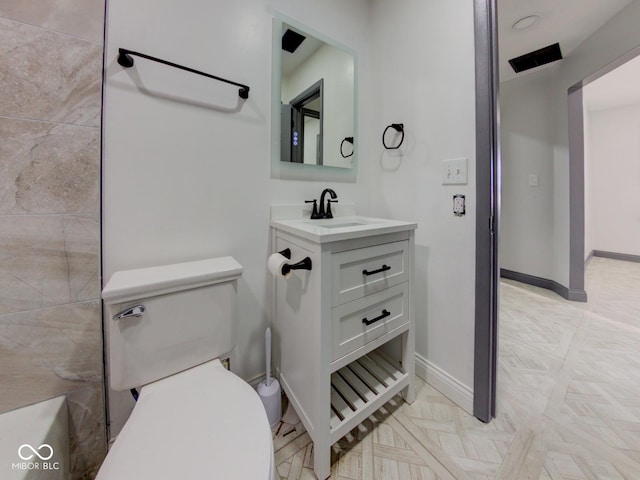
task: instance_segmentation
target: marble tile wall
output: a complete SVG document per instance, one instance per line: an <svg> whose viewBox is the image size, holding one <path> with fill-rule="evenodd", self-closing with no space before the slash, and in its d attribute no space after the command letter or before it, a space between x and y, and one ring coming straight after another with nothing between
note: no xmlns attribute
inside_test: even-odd
<svg viewBox="0 0 640 480"><path fill-rule="evenodd" d="M72 479L93 478L106 452L100 294L100 135L104 0L52 0L45 2L33 0L0 0L0 393L0 413L66 393L69 407Z"/></svg>

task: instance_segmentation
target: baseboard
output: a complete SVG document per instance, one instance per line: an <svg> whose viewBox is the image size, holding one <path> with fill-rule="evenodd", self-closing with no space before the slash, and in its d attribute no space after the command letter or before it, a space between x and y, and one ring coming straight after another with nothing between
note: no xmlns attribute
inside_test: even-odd
<svg viewBox="0 0 640 480"><path fill-rule="evenodd" d="M640 263L640 255L627 254L614 252L605 251L597 250L592 250L592 256L606 258L631 262Z"/></svg>
<svg viewBox="0 0 640 480"><path fill-rule="evenodd" d="M441 393L447 397L461 408L471 415L473 415L473 390L456 379L440 368L429 361L419 354L416 353L415 358L416 359L415 370L416 375L424 380Z"/></svg>
<svg viewBox="0 0 640 480"><path fill-rule="evenodd" d="M585 265L589 263L594 256L594 252L592 249L591 251L585 260Z"/></svg>
<svg viewBox="0 0 640 480"><path fill-rule="evenodd" d="M586 302L587 300L587 295L585 290L570 289L553 280L548 279L501 268L500 271L500 277L512 280L553 291L564 298L571 301Z"/></svg>
<svg viewBox="0 0 640 480"><path fill-rule="evenodd" d="M571 301L582 302L587 302L587 294L585 290L569 289L566 297L563 297Z"/></svg>

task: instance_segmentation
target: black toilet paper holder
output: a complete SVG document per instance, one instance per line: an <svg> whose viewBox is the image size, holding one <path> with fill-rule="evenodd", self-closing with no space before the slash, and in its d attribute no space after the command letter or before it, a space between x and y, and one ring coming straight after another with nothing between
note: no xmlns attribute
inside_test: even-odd
<svg viewBox="0 0 640 480"><path fill-rule="evenodd" d="M282 266L282 274L284 275L288 274L292 270L312 270L312 262L309 256L304 258L304 259L294 264L286 264ZM282 255L286 258L290 260L291 258L291 249L287 248L277 253Z"/></svg>

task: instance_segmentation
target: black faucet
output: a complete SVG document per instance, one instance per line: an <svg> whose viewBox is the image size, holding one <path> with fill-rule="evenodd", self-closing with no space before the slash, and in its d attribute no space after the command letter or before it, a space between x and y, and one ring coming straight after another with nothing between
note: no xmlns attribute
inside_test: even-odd
<svg viewBox="0 0 640 480"><path fill-rule="evenodd" d="M327 188L322 191L320 199L320 204L318 214L320 218L333 218L333 214L332 214L330 206L331 202L337 202L337 195L333 189ZM326 205L326 211L325 206L324 200L327 193L330 195L330 199L327 200Z"/></svg>
<svg viewBox="0 0 640 480"><path fill-rule="evenodd" d="M318 219L323 218L318 214L317 205L317 200L313 199L314 200L305 200L305 203L313 203L313 207L312 212L310 218L313 219Z"/></svg>

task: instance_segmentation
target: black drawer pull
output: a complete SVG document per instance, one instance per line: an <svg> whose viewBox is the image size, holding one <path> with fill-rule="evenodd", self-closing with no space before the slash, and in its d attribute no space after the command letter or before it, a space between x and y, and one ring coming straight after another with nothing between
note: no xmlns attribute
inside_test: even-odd
<svg viewBox="0 0 640 480"><path fill-rule="evenodd" d="M370 320L369 321L366 317L362 319L362 323L363 323L368 326L391 315L390 311L383 309L381 314L377 317Z"/></svg>
<svg viewBox="0 0 640 480"><path fill-rule="evenodd" d="M362 271L363 275L365 275L367 276L379 273L390 270L392 268L391 267L385 264L383 264L382 267L376 270L370 271L366 270L366 269Z"/></svg>

